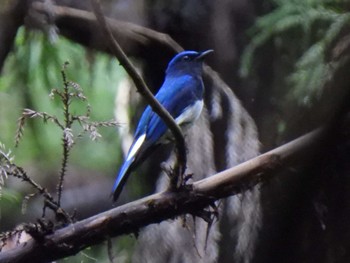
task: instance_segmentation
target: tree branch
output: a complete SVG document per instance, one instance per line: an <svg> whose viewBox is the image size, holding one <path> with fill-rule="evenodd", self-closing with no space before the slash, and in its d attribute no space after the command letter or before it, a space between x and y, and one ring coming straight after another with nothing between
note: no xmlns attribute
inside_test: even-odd
<svg viewBox="0 0 350 263"><path fill-rule="evenodd" d="M106 52L111 53L112 51L104 41L100 41L102 33L97 30L95 31L97 23L96 19L93 13L78 9L62 6L54 6L48 10L42 2L35 2L32 6L35 11L54 18L55 22L59 28L62 35L85 46ZM133 53L135 56L135 47L141 48L140 55L146 51L150 47L155 45L160 47L163 50L167 50L173 53L179 52L184 49L168 35L136 24L115 19L109 18L105 18L112 33L127 54ZM75 32L80 32L80 34L70 33L67 27L73 28Z"/></svg>
<svg viewBox="0 0 350 263"><path fill-rule="evenodd" d="M100 243L108 238L131 233L137 233L143 227L153 223L158 223L164 220L171 219L182 214L196 214L219 199L240 193L262 181L266 180L289 165L300 162L317 150L325 136L324 130L318 129L284 145L241 164L200 181L194 183L192 189L187 191L158 193L110 210L70 225L36 240L32 238L23 243L19 243L15 249L0 252L0 263L9 262L15 263L27 262L29 257L32 262L47 262L73 255L87 247Z"/></svg>

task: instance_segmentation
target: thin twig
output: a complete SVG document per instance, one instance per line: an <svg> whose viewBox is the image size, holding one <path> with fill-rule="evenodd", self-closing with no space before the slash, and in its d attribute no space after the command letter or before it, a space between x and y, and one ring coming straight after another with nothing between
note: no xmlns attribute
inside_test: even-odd
<svg viewBox="0 0 350 263"><path fill-rule="evenodd" d="M111 237L107 237L107 250L109 261L110 263L114 263L113 247L112 241Z"/></svg>
<svg viewBox="0 0 350 263"><path fill-rule="evenodd" d="M101 7L99 0L91 0L94 12L98 22L109 44L112 53L118 60L132 79L137 89L151 107L153 111L157 113L171 131L174 137L177 151L176 152L178 164L175 167L175 174L181 178L185 171L187 158L186 157L186 150L185 141L180 128L176 123L172 116L169 113L155 98L140 75L125 54L117 41L114 37L110 29L102 12Z"/></svg>
<svg viewBox="0 0 350 263"><path fill-rule="evenodd" d="M67 63L65 63L61 71L62 78L64 87L62 95L63 95L62 99L64 110L64 124L65 124L62 137L63 147L63 156L61 168L59 178L59 182L57 186L57 201L59 207L61 204L61 199L64 179L66 172L68 160L71 144L67 135L67 132L70 130L72 122L69 110L70 100L69 87L69 83L66 77L65 70Z"/></svg>
<svg viewBox="0 0 350 263"><path fill-rule="evenodd" d="M64 211L54 199L51 194L47 191L47 189L43 187L32 179L33 178L29 177L22 167L20 167L12 163L10 163L10 165L6 171L9 176L13 176L22 180L28 183L34 188L38 191L38 193L44 197L45 199L44 211L46 207L47 207L54 211L57 218L59 217L62 221L66 222L70 222L71 220L70 216Z"/></svg>

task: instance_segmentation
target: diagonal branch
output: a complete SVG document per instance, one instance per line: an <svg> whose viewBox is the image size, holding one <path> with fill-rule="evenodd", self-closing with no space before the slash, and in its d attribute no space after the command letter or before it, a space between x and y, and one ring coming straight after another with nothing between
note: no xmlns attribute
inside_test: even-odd
<svg viewBox="0 0 350 263"><path fill-rule="evenodd" d="M118 207L62 228L44 236L39 241L31 238L27 241L18 244L16 248L0 253L0 263L9 262L17 263L27 262L30 257L31 262L47 262L73 255L87 247L100 243L108 238L130 233L137 233L141 227L175 217L184 213L195 214L219 199L240 193L262 181L266 181L274 175L289 165L301 162L318 150L322 142L328 134L322 129L318 129L295 140L241 164L193 184L192 189L187 191L158 193L136 201Z"/></svg>
<svg viewBox="0 0 350 263"><path fill-rule="evenodd" d="M140 75L130 61L113 35L110 29L102 12L99 0L91 0L92 6L98 22L109 45L110 49L112 53L118 60L132 79L137 89L151 107L153 111L157 113L167 126L172 133L174 137L177 150L176 152L177 154L178 165L176 165L175 172L177 176L182 176L185 170L186 166L186 150L185 141L181 130L173 118L170 114L160 103L153 95Z"/></svg>
<svg viewBox="0 0 350 263"><path fill-rule="evenodd" d="M62 35L85 46L98 50L110 53L112 52L104 41L93 41L96 39L100 40L101 35L99 31L95 31L97 23L94 14L88 11L72 8L65 6L54 5L49 11L42 2L34 2L32 6L34 11L47 16L54 17L56 25L58 26ZM135 55L135 47L141 47L140 55L144 53L149 48L155 45L160 47L163 50L169 51L173 53L182 51L184 49L167 34L159 32L149 28L132 23L110 18L105 18L114 37L117 37L119 43L127 54ZM67 27L67 25L76 32L80 32L80 34L73 34ZM86 34L82 39L80 36Z"/></svg>

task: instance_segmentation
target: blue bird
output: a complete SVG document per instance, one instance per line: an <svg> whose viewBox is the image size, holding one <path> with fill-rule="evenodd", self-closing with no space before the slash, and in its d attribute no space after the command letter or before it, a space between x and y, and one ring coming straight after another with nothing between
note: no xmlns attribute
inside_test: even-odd
<svg viewBox="0 0 350 263"><path fill-rule="evenodd" d="M199 117L203 107L203 96L204 88L202 80L202 65L205 56L214 50L208 50L203 52L189 51L184 51L178 54L170 61L166 70L166 74L164 82L155 97L172 116L183 131ZM147 106L140 119L134 135L134 139L125 161L120 170L113 187L113 201L117 200L127 179L130 174L152 151L156 146L170 142L171 135L166 125L156 113L152 110L150 106Z"/></svg>

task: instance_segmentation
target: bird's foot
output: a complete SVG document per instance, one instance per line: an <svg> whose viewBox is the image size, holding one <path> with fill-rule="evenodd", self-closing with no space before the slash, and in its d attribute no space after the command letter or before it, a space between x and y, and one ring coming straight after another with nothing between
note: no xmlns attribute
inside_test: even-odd
<svg viewBox="0 0 350 263"><path fill-rule="evenodd" d="M192 189L192 184L188 181L193 178L193 173L191 173L180 175L176 172L174 168L170 166L166 163L161 163L161 168L168 177L170 181L169 190L172 191L188 191Z"/></svg>

